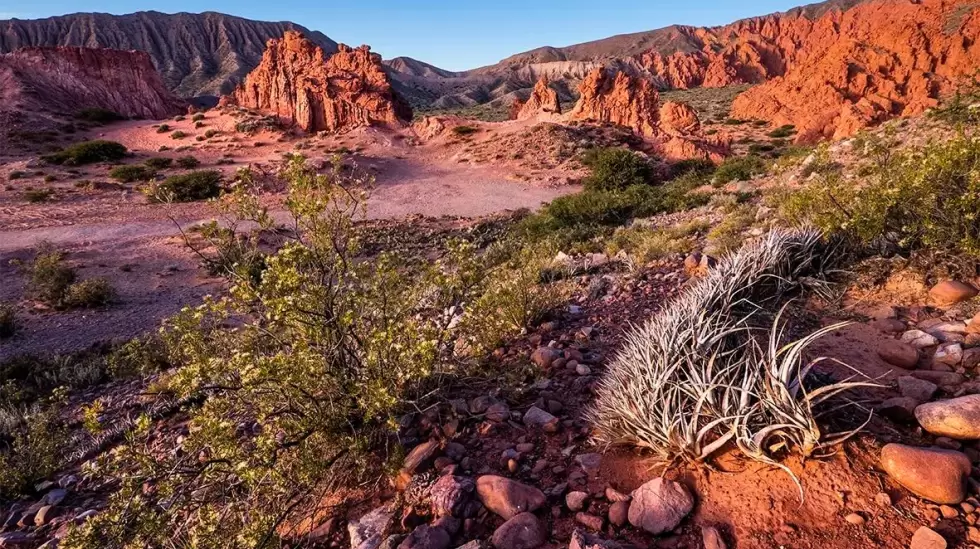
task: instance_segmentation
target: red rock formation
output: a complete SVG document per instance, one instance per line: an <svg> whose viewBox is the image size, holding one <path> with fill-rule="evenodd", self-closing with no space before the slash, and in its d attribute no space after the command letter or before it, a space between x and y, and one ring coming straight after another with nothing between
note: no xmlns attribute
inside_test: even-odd
<svg viewBox="0 0 980 549"><path fill-rule="evenodd" d="M401 127L411 119L411 109L397 97L382 66L380 56L371 52L367 45L356 49L340 44L338 53L327 57L323 50L298 32L287 31L282 39L269 40L260 65L250 73L236 91L224 100L244 107L272 113L308 131L342 132L365 126Z"/></svg>
<svg viewBox="0 0 980 549"><path fill-rule="evenodd" d="M514 107L516 111L514 118L520 120L536 118L541 114L561 114L561 107L557 92L549 86L548 77L542 76L537 82L534 87L531 95L527 101L522 103L515 102Z"/></svg>
<svg viewBox="0 0 980 549"><path fill-rule="evenodd" d="M17 110L37 113L42 112L69 115L86 108L100 108L107 109L128 117L162 119L181 112L186 108L184 103L169 93L145 52L73 47L52 47L48 48L23 48L11 53L0 55L0 110Z"/></svg>
<svg viewBox="0 0 980 549"><path fill-rule="evenodd" d="M798 43L785 74L743 94L733 104L733 117L766 119L778 124L797 125L799 141L846 137L865 127L895 116L916 115L937 104L938 97L953 91L964 78L974 75L980 64L980 4L965 0L924 0L914 1L878 0L857 6L845 12L830 12L812 23L809 33Z"/></svg>
<svg viewBox="0 0 980 549"><path fill-rule="evenodd" d="M669 159L702 158L720 160L728 149L724 143L707 139L701 130L701 125L695 110L688 105L672 102L660 106L658 93L653 82L644 78L630 76L623 72L613 73L603 69L596 69L581 83L579 100L567 117L571 120L576 120L615 124L631 128L651 142L656 152Z"/></svg>

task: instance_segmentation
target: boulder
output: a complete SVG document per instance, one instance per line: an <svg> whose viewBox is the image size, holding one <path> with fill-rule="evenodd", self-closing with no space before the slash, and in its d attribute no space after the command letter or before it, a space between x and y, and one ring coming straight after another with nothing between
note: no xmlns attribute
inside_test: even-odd
<svg viewBox="0 0 980 549"><path fill-rule="evenodd" d="M920 405L915 411L916 418L923 429L934 435L947 437L960 440L980 440L980 395L968 395L957 398Z"/></svg>
<svg viewBox="0 0 980 549"><path fill-rule="evenodd" d="M905 369L913 369L918 362L919 356L917 348L910 344L901 341L887 340L880 343L877 350L879 357L887 363Z"/></svg>
<svg viewBox="0 0 980 549"><path fill-rule="evenodd" d="M958 281L948 280L939 283L929 290L929 297L937 304L943 306L950 306L976 297L980 292L972 285Z"/></svg>
<svg viewBox="0 0 980 549"><path fill-rule="evenodd" d="M557 432L559 427L559 419L553 415L533 405L525 414L523 418L524 424L529 427L537 428L549 433Z"/></svg>
<svg viewBox="0 0 980 549"><path fill-rule="evenodd" d="M971 464L967 456L960 452L935 448L919 448L893 443L885 446L881 452L880 463L885 472L897 482L917 495L933 502L941 504L958 504L964 500L966 493L966 481L971 471Z"/></svg>
<svg viewBox="0 0 980 549"><path fill-rule="evenodd" d="M573 491L565 495L565 502L568 509L574 512L582 511L586 508L586 504L589 497L589 493L578 491Z"/></svg>
<svg viewBox="0 0 980 549"><path fill-rule="evenodd" d="M684 518L693 510L694 499L686 487L679 483L663 478L656 478L644 484L633 492L628 514L629 522L634 526L655 535L670 531L677 527Z"/></svg>
<svg viewBox="0 0 980 549"><path fill-rule="evenodd" d="M504 518L509 519L521 513L534 511L545 505L547 499L543 492L536 488L507 478L493 475L485 475L478 478L476 484L476 493L480 501L487 509Z"/></svg>
<svg viewBox="0 0 980 549"><path fill-rule="evenodd" d="M510 518L494 531L491 541L495 549L533 549L542 545L547 541L549 535L545 526L536 516L529 512L523 512Z"/></svg>
<svg viewBox="0 0 980 549"><path fill-rule="evenodd" d="M910 549L947 549L947 542L941 535L926 526L922 526L914 533L910 543Z"/></svg>

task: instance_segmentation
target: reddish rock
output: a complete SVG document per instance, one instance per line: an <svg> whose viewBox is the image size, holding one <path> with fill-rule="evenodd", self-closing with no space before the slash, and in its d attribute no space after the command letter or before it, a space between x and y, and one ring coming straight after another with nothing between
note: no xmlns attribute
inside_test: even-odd
<svg viewBox="0 0 980 549"><path fill-rule="evenodd" d="M546 76L542 76L537 82L533 89L532 93L528 100L522 103L515 103L515 107L519 106L515 113L514 118L520 120L537 118L540 114L561 114L561 105L556 91L550 87Z"/></svg>
<svg viewBox="0 0 980 549"><path fill-rule="evenodd" d="M75 47L39 47L25 48L0 56L0 110L39 111L69 113L88 108L106 109L127 117L157 119L167 118L184 111L187 107L166 89L149 56L145 52Z"/></svg>
<svg viewBox="0 0 980 549"><path fill-rule="evenodd" d="M957 504L964 500L966 493L966 481L971 471L971 464L968 458L960 452L935 448L919 448L892 443L885 446L881 451L880 462L883 469L900 484L917 495L933 502L941 504Z"/></svg>
<svg viewBox="0 0 980 549"><path fill-rule="evenodd" d="M670 531L677 527L684 518L692 511L694 504L694 498L682 484L663 478L656 478L641 486L633 492L628 514L629 522L634 526L655 535Z"/></svg>
<svg viewBox="0 0 980 549"><path fill-rule="evenodd" d="M521 513L534 511L543 506L547 500L543 492L538 489L504 477L489 475L484 475L477 479L476 488L477 495L480 501L486 508L505 519L509 519Z"/></svg>
<svg viewBox="0 0 980 549"><path fill-rule="evenodd" d="M928 432L934 435L947 437L960 440L975 440L980 439L980 395L968 395L957 398L924 404L916 408L915 415L920 425Z"/></svg>
<svg viewBox="0 0 980 549"><path fill-rule="evenodd" d="M548 531L544 524L532 513L524 512L512 517L495 530L491 539L493 546L497 549L533 549L544 544L548 537Z"/></svg>
<svg viewBox="0 0 980 549"><path fill-rule="evenodd" d="M910 542L910 549L946 549L948 545L945 539L940 534L927 527L921 526L914 534Z"/></svg>
<svg viewBox="0 0 980 549"><path fill-rule="evenodd" d="M270 39L261 62L225 102L273 114L308 131L343 132L366 126L401 127L412 119L411 108L396 95L382 65L380 56L371 52L368 46L353 48L342 44L338 46L338 52L329 56L318 46L296 31L287 31L282 39Z"/></svg>
<svg viewBox="0 0 980 549"><path fill-rule="evenodd" d="M880 358L891 365L906 369L914 369L919 359L918 350L913 346L905 342L893 340L884 340L879 343L877 351Z"/></svg>
<svg viewBox="0 0 980 549"><path fill-rule="evenodd" d="M963 282L948 280L938 284L929 290L929 296L936 304L945 306L954 305L977 296L980 292L973 286Z"/></svg>

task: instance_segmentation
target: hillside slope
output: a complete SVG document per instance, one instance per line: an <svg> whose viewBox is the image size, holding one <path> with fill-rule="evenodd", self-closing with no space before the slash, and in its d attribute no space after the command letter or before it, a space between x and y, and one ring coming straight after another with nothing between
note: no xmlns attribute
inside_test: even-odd
<svg viewBox="0 0 980 549"><path fill-rule="evenodd" d="M181 97L215 96L231 92L250 70L258 65L269 38L279 38L288 30L298 30L327 51L336 51L336 43L325 35L289 22L260 22L213 12L167 14L149 11L123 15L95 13L82 13L36 20L0 20L0 54L24 47L53 46L103 47L119 50L140 50L148 53L168 89Z"/></svg>

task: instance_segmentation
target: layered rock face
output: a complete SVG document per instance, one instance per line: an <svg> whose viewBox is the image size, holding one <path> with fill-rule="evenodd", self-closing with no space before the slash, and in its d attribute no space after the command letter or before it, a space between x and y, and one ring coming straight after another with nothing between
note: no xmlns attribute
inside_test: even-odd
<svg viewBox="0 0 980 549"><path fill-rule="evenodd" d="M561 107L557 92L550 87L547 77L542 77L537 82L528 101L521 103L515 103L515 119L522 120L535 118L542 114L561 114Z"/></svg>
<svg viewBox="0 0 980 549"><path fill-rule="evenodd" d="M167 118L187 108L167 90L147 54L143 52L73 47L55 47L51 48L24 48L12 53L0 55L0 110L14 110L71 115L84 108L100 108L107 109L128 117L155 119Z"/></svg>
<svg viewBox="0 0 980 549"><path fill-rule="evenodd" d="M372 126L400 127L412 119L411 110L395 93L381 63L381 57L371 52L369 47L351 48L342 44L338 46L338 52L328 57L322 49L298 32L287 31L283 38L270 40L259 65L231 95L223 98L223 102L274 114L308 131L345 132L359 127Z"/></svg>
<svg viewBox="0 0 980 549"><path fill-rule="evenodd" d="M976 1L924 0L916 1L879 0L861 5L844 12L830 12L811 24L805 38L796 43L792 56L787 58L785 74L739 96L733 104L733 117L766 119L778 124L797 125L799 141L846 137L863 128L896 116L916 115L937 104L937 99L953 91L980 66L980 12Z"/></svg>
<svg viewBox="0 0 980 549"><path fill-rule="evenodd" d="M720 160L728 148L724 142L709 140L704 136L699 119L694 109L685 104L670 102L661 105L655 84L648 79L629 75L625 72L596 69L581 83L579 100L568 116L569 120L609 123L629 127L652 142L659 153L669 159L702 158Z"/></svg>

